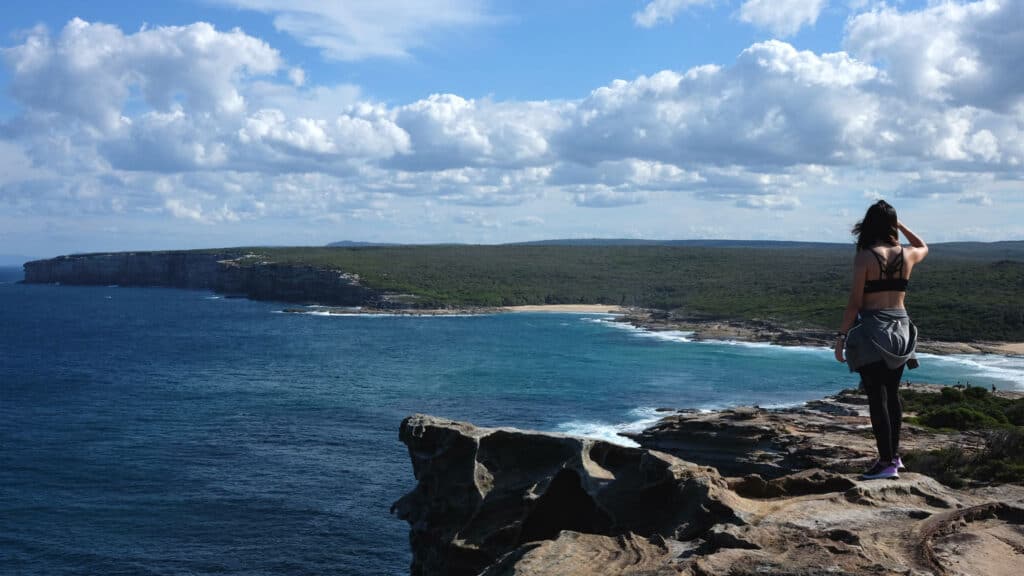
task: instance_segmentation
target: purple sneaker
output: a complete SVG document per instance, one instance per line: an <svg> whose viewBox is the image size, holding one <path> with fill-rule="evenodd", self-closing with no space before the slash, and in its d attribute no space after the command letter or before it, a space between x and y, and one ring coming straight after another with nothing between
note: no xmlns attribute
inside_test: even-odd
<svg viewBox="0 0 1024 576"><path fill-rule="evenodd" d="M898 479L899 477L897 466L893 463L884 464L881 462L876 462L875 466L860 476L860 479L864 480L881 479Z"/></svg>
<svg viewBox="0 0 1024 576"><path fill-rule="evenodd" d="M901 457L898 454L892 461L892 465L896 467L898 471L904 471L908 468L903 464Z"/></svg>

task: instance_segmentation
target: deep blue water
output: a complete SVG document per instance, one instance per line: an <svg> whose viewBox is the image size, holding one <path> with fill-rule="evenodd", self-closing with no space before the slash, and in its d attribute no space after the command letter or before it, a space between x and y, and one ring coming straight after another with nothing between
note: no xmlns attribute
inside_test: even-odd
<svg viewBox="0 0 1024 576"><path fill-rule="evenodd" d="M389 515L390 504L415 485L405 448L396 438L400 420L413 412L424 412L473 422L604 435L651 417L655 407L714 407L739 404L782 405L819 397L857 383L827 350L686 342L683 334L652 335L619 327L596 316L521 314L443 318L296 315L279 313L281 304L217 298L207 292L106 287L25 286L0 269L0 574L77 574L405 574L408 566L407 525ZM915 380L1024 386L1024 364L1002 358L927 359L912 376Z"/></svg>

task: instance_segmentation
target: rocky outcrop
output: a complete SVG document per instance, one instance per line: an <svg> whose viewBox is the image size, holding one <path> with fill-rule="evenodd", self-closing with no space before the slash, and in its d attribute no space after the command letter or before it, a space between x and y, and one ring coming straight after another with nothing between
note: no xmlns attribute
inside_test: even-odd
<svg viewBox="0 0 1024 576"><path fill-rule="evenodd" d="M853 473L868 467L876 452L865 397L841 395L834 398L811 402L801 407L783 410L771 410L754 407L745 407L709 413L692 411L683 411L667 416L641 433L624 435L646 448L663 451L702 465L712 466L728 476L756 474L766 478L774 478L813 468L840 473ZM918 426L904 423L901 435L901 450L909 451L925 448L932 450L948 446L975 449L983 442L982 436L975 432L936 434Z"/></svg>
<svg viewBox="0 0 1024 576"><path fill-rule="evenodd" d="M474 575L528 543L556 539L564 531L620 537L628 540L637 537L689 540L718 525L742 525L749 514L741 500L714 469L699 466L659 453L587 439L507 429L489 429L417 414L403 421L399 437L407 444L418 484L414 490L395 503L392 510L411 525L410 539L414 552L412 574ZM637 544L635 551L642 556L647 544Z"/></svg>
<svg viewBox="0 0 1024 576"><path fill-rule="evenodd" d="M622 316L617 320L651 331L677 331L688 332L693 340L722 340L771 343L776 345L795 346L830 346L834 341L834 333L827 330L808 328L797 328L787 327L773 321L729 318L722 318L693 315L680 311L634 309L629 313Z"/></svg>
<svg viewBox="0 0 1024 576"><path fill-rule="evenodd" d="M202 252L141 252L74 255L30 262L24 265L26 283L54 283L84 285L154 286L193 289L206 289L229 295L264 300L346 306L374 306L387 303L386 295L362 285L357 277L337 270L262 261L257 257L237 252L208 253Z"/></svg>
<svg viewBox="0 0 1024 576"><path fill-rule="evenodd" d="M866 463L872 449L866 420L857 404L831 400L789 411L733 410L716 415L678 414L634 438L643 443L673 450L674 455L650 448L628 448L596 440L502 428L485 428L423 415L410 416L401 424L400 439L408 445L417 487L393 505L393 511L409 523L414 575L547 575L978 574L1015 574L1024 559L1024 487L1012 485L953 490L926 476L908 472L898 480L862 481L845 469ZM686 461L691 453L704 462L733 463L731 477L722 477L715 468ZM714 458L707 456L735 442L739 447ZM923 431L913 441L926 442ZM758 468L768 475L749 473Z"/></svg>

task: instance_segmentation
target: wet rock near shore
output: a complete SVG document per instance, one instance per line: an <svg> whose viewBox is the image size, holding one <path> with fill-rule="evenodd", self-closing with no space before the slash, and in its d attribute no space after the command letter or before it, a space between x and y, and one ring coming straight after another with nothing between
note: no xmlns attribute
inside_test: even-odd
<svg viewBox="0 0 1024 576"><path fill-rule="evenodd" d="M633 309L618 320L640 328L653 331L677 331L690 332L694 340L719 340L769 343L778 345L799 346L830 346L834 341L834 332L815 328L799 329L784 326L768 320L743 320L691 315L675 312L656 310Z"/></svg>

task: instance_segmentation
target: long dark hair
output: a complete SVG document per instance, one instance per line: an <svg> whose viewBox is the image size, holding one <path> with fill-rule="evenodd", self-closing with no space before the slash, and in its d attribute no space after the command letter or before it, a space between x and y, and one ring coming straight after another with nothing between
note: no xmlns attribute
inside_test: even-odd
<svg viewBox="0 0 1024 576"><path fill-rule="evenodd" d="M896 244L898 240L898 232L897 225L898 219L896 211L890 204L883 200L879 200L868 208L864 218L853 227L852 233L857 236L857 251L867 249L878 244Z"/></svg>

